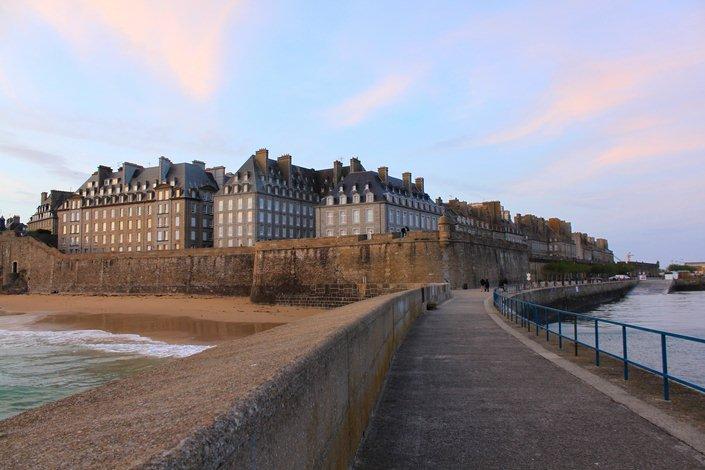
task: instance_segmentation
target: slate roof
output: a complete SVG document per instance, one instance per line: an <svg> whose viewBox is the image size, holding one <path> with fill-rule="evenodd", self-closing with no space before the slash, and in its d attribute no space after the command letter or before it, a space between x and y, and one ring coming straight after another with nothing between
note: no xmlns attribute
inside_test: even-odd
<svg viewBox="0 0 705 470"><path fill-rule="evenodd" d="M325 192L326 196L332 195L337 199L340 194L342 189L343 193L349 198L354 194L354 187L360 195L365 194L365 187L369 184L369 189L375 196L375 200L380 200L385 198L389 194L399 195L407 197L415 197L428 202L433 202L427 193L420 191L412 181L411 186L411 192L404 186L403 180L392 177L388 177L388 184L384 183L377 172L371 171L351 172L343 178L339 183Z"/></svg>
<svg viewBox="0 0 705 470"><path fill-rule="evenodd" d="M80 186L79 191L89 189L89 183L93 183L92 188L104 187L100 183L106 179L119 179L118 185L129 185L127 192L131 191L134 184L142 185L148 182L169 183L174 182L174 186L185 190L211 187L217 191L218 185L212 174L206 171L203 166L195 163L172 163L167 159L159 159L163 166L145 167L127 163L115 171L108 167L100 167ZM162 178L162 170L166 170Z"/></svg>

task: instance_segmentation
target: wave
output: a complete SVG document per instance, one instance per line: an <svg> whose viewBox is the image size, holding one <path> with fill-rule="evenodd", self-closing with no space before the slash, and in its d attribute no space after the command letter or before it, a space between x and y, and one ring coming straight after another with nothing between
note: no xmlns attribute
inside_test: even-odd
<svg viewBox="0 0 705 470"><path fill-rule="evenodd" d="M17 348L21 349L46 346L55 346L74 347L79 349L99 351L107 353L148 356L164 358L169 357L186 357L203 351L213 346L201 345L183 345L171 344L134 334L115 334L100 330L46 331L0 330L0 351L6 348L11 349Z"/></svg>

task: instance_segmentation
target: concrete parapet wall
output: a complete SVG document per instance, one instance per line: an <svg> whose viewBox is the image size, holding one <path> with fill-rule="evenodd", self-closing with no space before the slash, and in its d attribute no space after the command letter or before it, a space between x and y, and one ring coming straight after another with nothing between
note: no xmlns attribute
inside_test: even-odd
<svg viewBox="0 0 705 470"><path fill-rule="evenodd" d="M639 283L635 279L626 281L620 281L597 283L547 287L527 290L509 296L532 303L568 310L618 299Z"/></svg>
<svg viewBox="0 0 705 470"><path fill-rule="evenodd" d="M0 459L6 468L128 468L346 468L357 448L377 400L394 353L415 319L425 310L425 302L442 303L452 295L448 285L436 284L352 304L222 345L188 358L180 359L21 414L0 423Z"/></svg>

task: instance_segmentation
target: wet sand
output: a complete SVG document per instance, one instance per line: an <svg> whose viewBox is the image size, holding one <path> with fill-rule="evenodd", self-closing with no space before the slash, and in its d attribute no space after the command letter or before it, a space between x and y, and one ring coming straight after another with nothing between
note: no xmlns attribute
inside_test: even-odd
<svg viewBox="0 0 705 470"><path fill-rule="evenodd" d="M117 333L132 333L171 343L214 343L249 335L322 312L322 309L253 304L247 297L217 297L176 295L154 296L128 296L52 295L30 294L31 295L0 296L0 315L18 315L16 324L43 330L65 330L94 329ZM14 319L5 318L5 322Z"/></svg>

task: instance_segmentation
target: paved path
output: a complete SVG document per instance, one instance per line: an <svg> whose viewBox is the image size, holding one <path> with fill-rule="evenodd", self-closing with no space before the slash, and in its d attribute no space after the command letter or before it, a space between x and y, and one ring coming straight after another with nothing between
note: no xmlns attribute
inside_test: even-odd
<svg viewBox="0 0 705 470"><path fill-rule="evenodd" d="M455 291L453 300L419 318L396 355L379 406L372 420L355 462L357 468L635 468L705 468L705 460L702 455L639 416L533 352L495 324L482 306L486 295L476 291Z"/></svg>

